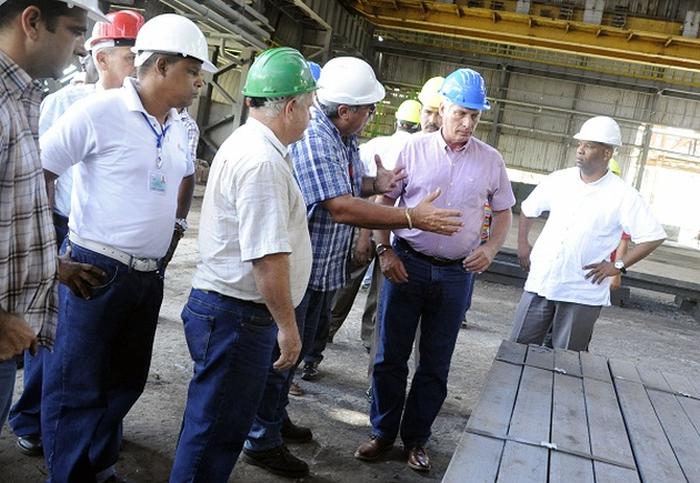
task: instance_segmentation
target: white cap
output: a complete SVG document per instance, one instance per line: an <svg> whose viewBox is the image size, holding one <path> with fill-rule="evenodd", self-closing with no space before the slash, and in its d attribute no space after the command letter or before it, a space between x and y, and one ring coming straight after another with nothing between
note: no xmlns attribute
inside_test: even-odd
<svg viewBox="0 0 700 483"><path fill-rule="evenodd" d="M163 14L153 18L145 23L138 33L135 44L131 51L137 54L135 61L136 68L142 65L155 53L163 53L180 55L193 58L201 61L203 70L214 73L218 70L209 60L208 46L205 36L197 26L190 20L183 16L175 14Z"/></svg>
<svg viewBox="0 0 700 483"><path fill-rule="evenodd" d="M606 116L596 116L585 121L578 133L574 135L574 139L585 141L593 141L618 147L622 145L621 136L621 131L617 122L611 118Z"/></svg>
<svg viewBox="0 0 700 483"><path fill-rule="evenodd" d="M371 66L363 60L355 57L337 57L327 62L323 67L317 83L318 87L317 94L320 103L325 101L349 105L362 105L371 104L381 101L385 96L385 89L377 79Z"/></svg>

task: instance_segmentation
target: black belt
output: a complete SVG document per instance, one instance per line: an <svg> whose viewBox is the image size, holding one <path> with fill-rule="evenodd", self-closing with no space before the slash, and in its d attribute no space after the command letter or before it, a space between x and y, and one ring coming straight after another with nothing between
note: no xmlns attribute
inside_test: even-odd
<svg viewBox="0 0 700 483"><path fill-rule="evenodd" d="M395 242L397 246L407 251L416 257L420 259L428 262L436 266L449 266L463 263L464 258L456 260L430 256L422 253L418 251L411 247L409 243L401 238L397 237Z"/></svg>
<svg viewBox="0 0 700 483"><path fill-rule="evenodd" d="M55 226L60 226L64 227L68 226L69 218L62 215L55 211L53 211L52 214L53 218L53 222Z"/></svg>

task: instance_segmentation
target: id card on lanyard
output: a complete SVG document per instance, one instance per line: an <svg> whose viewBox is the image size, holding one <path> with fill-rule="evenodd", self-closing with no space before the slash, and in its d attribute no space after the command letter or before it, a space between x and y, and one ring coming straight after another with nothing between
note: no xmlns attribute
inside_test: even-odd
<svg viewBox="0 0 700 483"><path fill-rule="evenodd" d="M167 178L165 174L162 170L163 161L162 154L163 143L170 127L170 125L163 128L162 132L159 133L149 120L145 113L141 112L141 114L156 138L156 145L157 153L155 165L155 169L149 170L148 175L148 188L150 192L162 195L165 195L167 188Z"/></svg>

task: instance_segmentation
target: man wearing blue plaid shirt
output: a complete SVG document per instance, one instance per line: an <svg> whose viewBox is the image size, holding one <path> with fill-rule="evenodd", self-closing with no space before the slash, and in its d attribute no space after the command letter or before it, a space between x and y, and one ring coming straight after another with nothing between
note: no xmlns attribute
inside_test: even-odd
<svg viewBox="0 0 700 483"><path fill-rule="evenodd" d="M318 329L320 338L327 334L331 300L336 290L348 282L353 226L368 228L414 228L449 235L460 229L459 211L434 208L431 203L439 195L439 191L429 194L416 207L405 209L379 205L360 198L390 191L405 176L401 170L391 171L384 169L377 156L377 177L366 177L359 156L357 137L371 117L377 103L384 98L385 92L369 64L358 58L340 57L327 62L318 81L317 103L311 110L311 120L303 138L290 147L295 174L305 200L313 253L311 277L305 296L296 310L296 319L302 339L301 360L311 349ZM292 424L287 414L288 393L294 370L274 371L271 360L265 391L243 451L248 462L284 476L301 477L309 472L308 464L291 454L282 441L300 443L311 442L312 430Z"/></svg>

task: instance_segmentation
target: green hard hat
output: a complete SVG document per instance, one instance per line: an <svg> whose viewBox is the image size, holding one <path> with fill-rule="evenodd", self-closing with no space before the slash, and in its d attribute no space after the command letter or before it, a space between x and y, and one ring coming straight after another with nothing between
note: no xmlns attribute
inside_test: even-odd
<svg viewBox="0 0 700 483"><path fill-rule="evenodd" d="M306 60L299 51L288 47L280 47L264 51L256 58L249 70L243 90L243 95L247 97L255 97L262 98L291 96L311 92L317 89L316 84Z"/></svg>

